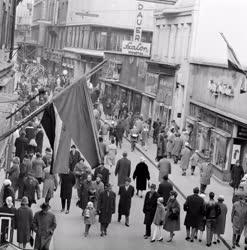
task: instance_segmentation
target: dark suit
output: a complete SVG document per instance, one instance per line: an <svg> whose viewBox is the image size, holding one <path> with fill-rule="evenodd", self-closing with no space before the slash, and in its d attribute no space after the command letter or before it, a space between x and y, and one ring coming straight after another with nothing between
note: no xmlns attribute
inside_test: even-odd
<svg viewBox="0 0 247 250"><path fill-rule="evenodd" d="M172 184L168 181L163 180L163 182L159 184L158 193L161 196L159 197L163 197L164 201L164 202L165 207L170 196L170 192L174 189L173 188Z"/></svg>

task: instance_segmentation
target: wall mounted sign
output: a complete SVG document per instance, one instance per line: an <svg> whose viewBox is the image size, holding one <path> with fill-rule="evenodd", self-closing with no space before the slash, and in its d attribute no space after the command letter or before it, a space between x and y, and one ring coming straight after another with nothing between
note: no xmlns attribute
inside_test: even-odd
<svg viewBox="0 0 247 250"><path fill-rule="evenodd" d="M135 23L134 32L134 41L137 42L141 42L142 33L143 19L143 11L144 7L143 3L137 1L137 14Z"/></svg>
<svg viewBox="0 0 247 250"><path fill-rule="evenodd" d="M145 43L133 41L126 41L126 40L122 42L122 53L131 55L140 56L144 56L149 57L150 55L151 44L149 43Z"/></svg>
<svg viewBox="0 0 247 250"><path fill-rule="evenodd" d="M208 90L216 97L220 95L224 95L230 97L234 97L234 90L232 86L230 84L221 82L217 82L213 80L209 80L208 85Z"/></svg>
<svg viewBox="0 0 247 250"><path fill-rule="evenodd" d="M236 164L236 162L240 160L240 157L241 145L234 144L233 147L232 155L231 164Z"/></svg>

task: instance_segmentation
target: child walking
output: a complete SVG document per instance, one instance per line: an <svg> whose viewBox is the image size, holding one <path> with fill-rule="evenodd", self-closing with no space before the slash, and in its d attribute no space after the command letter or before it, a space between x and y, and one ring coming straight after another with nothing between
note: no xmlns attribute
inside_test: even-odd
<svg viewBox="0 0 247 250"><path fill-rule="evenodd" d="M87 206L84 211L84 217L85 231L84 236L87 237L89 232L89 230L91 226L91 225L95 224L96 220L96 209L94 207L93 202L89 202L88 201Z"/></svg>

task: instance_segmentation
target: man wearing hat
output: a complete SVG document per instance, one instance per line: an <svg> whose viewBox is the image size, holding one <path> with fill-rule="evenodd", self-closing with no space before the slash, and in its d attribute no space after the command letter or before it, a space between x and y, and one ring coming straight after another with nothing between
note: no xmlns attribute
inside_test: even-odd
<svg viewBox="0 0 247 250"><path fill-rule="evenodd" d="M186 174L187 168L188 170L191 155L192 151L191 147L188 142L185 142L185 146L182 151L181 154L182 158L181 156L181 161L180 166L182 170L182 175L185 176Z"/></svg>
<svg viewBox="0 0 247 250"><path fill-rule="evenodd" d="M56 223L56 218L54 214L48 211L50 207L48 203L44 203L40 206L41 210L41 211L36 212L34 216L33 225L33 229L36 234L35 243L34 249L41 250L49 250L50 243L55 229L56 229L57 224Z"/></svg>
<svg viewBox="0 0 247 250"><path fill-rule="evenodd" d="M125 185L121 186L120 185L119 192L120 198L119 202L118 211L118 222L122 221L121 220L121 216L124 215L125 215L126 221L125 219L125 224L128 228L129 226L129 218L131 206L131 200L134 195L134 188L131 184L130 186L131 179L128 177L126 177L125 181Z"/></svg>
<svg viewBox="0 0 247 250"><path fill-rule="evenodd" d="M24 130L23 129L20 133L20 137L16 138L15 143L15 149L16 147L15 156L16 156L20 158L20 160L21 164L23 160L27 150L28 144L28 139L26 138L26 134Z"/></svg>
<svg viewBox="0 0 247 250"><path fill-rule="evenodd" d="M102 163L95 169L93 179L96 180L98 175L100 174L102 176L101 180L105 186L106 185L109 183L109 177L110 173L108 169L106 168L105 167L103 163Z"/></svg>
<svg viewBox="0 0 247 250"><path fill-rule="evenodd" d="M126 177L130 177L131 169L131 162L128 158L127 160L127 152L123 152L123 158L122 158L119 160L118 160L115 171L115 176L118 176L118 185L119 187L125 184Z"/></svg>

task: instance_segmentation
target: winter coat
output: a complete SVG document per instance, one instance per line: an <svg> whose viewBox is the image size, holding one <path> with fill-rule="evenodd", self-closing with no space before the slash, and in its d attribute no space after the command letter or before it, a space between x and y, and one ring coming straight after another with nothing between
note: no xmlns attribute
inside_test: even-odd
<svg viewBox="0 0 247 250"><path fill-rule="evenodd" d="M175 137L173 146L171 154L174 156L180 156L183 145L183 141L182 138L178 137Z"/></svg>
<svg viewBox="0 0 247 250"><path fill-rule="evenodd" d="M181 160L180 166L183 170L187 170L188 169L191 155L191 149L187 147L186 147L182 150L181 155L182 155Z"/></svg>
<svg viewBox="0 0 247 250"><path fill-rule="evenodd" d="M165 158L164 158L160 160L157 166L159 170L159 182L162 182L163 181L163 177L166 175L169 176L167 175L171 174L171 164L169 160Z"/></svg>
<svg viewBox="0 0 247 250"><path fill-rule="evenodd" d="M17 209L16 216L16 220L17 238L17 242L26 244L27 243L30 241L31 232L33 219L33 214L32 209L27 206L22 205L21 207Z"/></svg>
<svg viewBox="0 0 247 250"><path fill-rule="evenodd" d="M240 183L240 182L244 175L244 171L242 167L243 166L240 166L234 165L231 170L231 175L232 181L231 186L236 189L237 189Z"/></svg>
<svg viewBox="0 0 247 250"><path fill-rule="evenodd" d="M212 220L212 219L216 220L221 213L220 206L219 208L218 202L217 204L214 200L210 200L206 203L205 212L206 220Z"/></svg>
<svg viewBox="0 0 247 250"><path fill-rule="evenodd" d="M95 169L94 176L94 180L96 180L98 174L101 174L102 176L102 181L104 185L108 184L109 182L109 177L110 173L108 169L104 167L102 168L103 167L98 167Z"/></svg>
<svg viewBox="0 0 247 250"><path fill-rule="evenodd" d="M27 151L28 143L28 139L25 137L18 137L15 141L15 145L16 149L15 156L16 156L20 158L20 159L21 164Z"/></svg>
<svg viewBox="0 0 247 250"><path fill-rule="evenodd" d="M175 136L173 133L169 135L167 139L168 140L167 145L167 153L172 153L173 148L174 144Z"/></svg>
<svg viewBox="0 0 247 250"><path fill-rule="evenodd" d="M199 164L200 170L200 184L207 185L211 184L210 183L210 180L213 173L213 165L209 163L205 162Z"/></svg>
<svg viewBox="0 0 247 250"><path fill-rule="evenodd" d="M131 161L124 157L122 159L118 160L115 171L115 176L119 175L118 176L118 186L124 185L125 183L126 177L130 177L131 169Z"/></svg>
<svg viewBox="0 0 247 250"><path fill-rule="evenodd" d="M84 224L87 225L92 225L96 223L96 213L97 213L95 208L86 208L84 211Z"/></svg>
<svg viewBox="0 0 247 250"><path fill-rule="evenodd" d="M69 174L62 174L60 175L61 181L60 198L65 199L71 199L72 195L72 191L73 187L75 184L75 179L74 174L70 172Z"/></svg>
<svg viewBox="0 0 247 250"><path fill-rule="evenodd" d="M180 206L177 200L175 198L174 200L170 199L169 199L167 203L167 205L166 210L167 208L166 216L163 228L168 232L180 231ZM171 217L173 214L176 215L176 219Z"/></svg>
<svg viewBox="0 0 247 250"><path fill-rule="evenodd" d="M157 148L157 152L156 156L157 160L162 159L162 158L167 156L167 138L164 137L164 133L160 133L158 137Z"/></svg>
<svg viewBox="0 0 247 250"><path fill-rule="evenodd" d="M27 126L25 130L27 139L28 139L28 143L33 139L35 139L35 128L32 126Z"/></svg>
<svg viewBox="0 0 247 250"><path fill-rule="evenodd" d="M190 165L193 166L197 166L199 162L199 155L195 152L194 152L191 157L190 160Z"/></svg>
<svg viewBox="0 0 247 250"><path fill-rule="evenodd" d="M125 130L124 126L122 125L124 125L123 122L119 122L116 127L116 138L119 140L121 140L123 137Z"/></svg>
<svg viewBox="0 0 247 250"><path fill-rule="evenodd" d="M72 151L70 151L69 162L69 167L70 171L72 171L73 173L75 165L81 160L81 156L79 151L76 150L74 154L73 155Z"/></svg>
<svg viewBox="0 0 247 250"><path fill-rule="evenodd" d="M226 220L227 210L228 210L226 205L224 203L220 202L218 202L219 208L220 206L221 213L217 218L216 220L215 231L214 233L217 234L224 234L225 232L225 228Z"/></svg>
<svg viewBox="0 0 247 250"><path fill-rule="evenodd" d="M150 176L147 164L143 162L139 162L141 163L138 163L134 172L133 177L134 181L136 178L136 189L139 190L146 190L147 182L147 180L150 180Z"/></svg>
<svg viewBox="0 0 247 250"><path fill-rule="evenodd" d="M36 178L35 178L31 176L26 176L23 182L24 186L23 187L23 196L27 196L30 204L36 203L35 194L36 192L37 196L37 199L40 199L41 194L39 184Z"/></svg>
<svg viewBox="0 0 247 250"><path fill-rule="evenodd" d="M247 212L247 203L241 200L236 202L233 205L231 216L232 225L233 229L233 233L236 234L241 235L246 224Z"/></svg>
<svg viewBox="0 0 247 250"><path fill-rule="evenodd" d="M163 182L159 184L158 193L160 197L163 197L164 201L164 205L166 205L168 200L170 196L170 192L173 190L173 186L169 181L163 180Z"/></svg>
<svg viewBox="0 0 247 250"><path fill-rule="evenodd" d="M41 158L39 159L37 158L33 160L32 163L32 170L35 178L43 178L44 176L43 170L46 166L44 162Z"/></svg>
<svg viewBox="0 0 247 250"><path fill-rule="evenodd" d="M96 183L95 181L91 181L89 182L86 180L84 180L81 186L80 193L81 208L84 209L86 208L88 201L95 201L96 197Z"/></svg>
<svg viewBox="0 0 247 250"><path fill-rule="evenodd" d="M38 131L35 138L36 144L37 142L36 152L40 152L38 153L42 154L43 144L44 133L41 129L39 130Z"/></svg>
<svg viewBox="0 0 247 250"><path fill-rule="evenodd" d="M56 219L55 215L50 212L46 212L40 211L35 213L33 223L33 228L36 233L35 241L35 245L34 248L37 249L49 249L50 241L51 243L52 236L57 225L56 223Z"/></svg>
<svg viewBox="0 0 247 250"><path fill-rule="evenodd" d="M7 170L8 175L8 179L12 182L12 186L15 192L18 188L18 184L19 180L20 170L19 164L13 163L13 164L9 170Z"/></svg>
<svg viewBox="0 0 247 250"><path fill-rule="evenodd" d="M134 187L131 185L129 185L129 186L126 190L126 186L120 186L119 190L120 200L119 198L118 214L121 215L129 216L130 212L131 204L131 200L134 195Z"/></svg>
<svg viewBox="0 0 247 250"><path fill-rule="evenodd" d="M157 192L154 192L151 196L151 192L149 190L146 194L144 202L143 211L143 212L145 215L144 220L144 224L149 225L151 225L153 221L154 216L156 211L157 204L157 200L159 196Z"/></svg>
<svg viewBox="0 0 247 250"><path fill-rule="evenodd" d="M116 213L115 212L116 202L116 195L114 192L110 191L105 191L101 193L99 197L97 211L98 209L99 217L99 222L108 224L111 222L112 214Z"/></svg>
<svg viewBox="0 0 247 250"><path fill-rule="evenodd" d="M153 221L154 224L158 226L160 226L164 224L166 216L166 210L163 204L157 204L157 206Z"/></svg>
<svg viewBox="0 0 247 250"><path fill-rule="evenodd" d="M78 190L80 188L81 180L80 180L83 174L85 174L87 172L88 168L84 163L78 162L75 166L73 173L74 173L76 181L76 184L75 185Z"/></svg>
<svg viewBox="0 0 247 250"><path fill-rule="evenodd" d="M204 205L204 201L199 195L195 194L188 196L184 205L184 210L186 213L184 225L187 227L197 228L199 227L203 217L204 217L205 214L203 213L205 212Z"/></svg>
<svg viewBox="0 0 247 250"><path fill-rule="evenodd" d="M50 173L50 167L48 167L44 169L44 175L43 188L43 192L42 197L45 198L48 196L50 198L52 198L54 194L54 190L56 189L58 185L57 180L54 175Z"/></svg>
<svg viewBox="0 0 247 250"><path fill-rule="evenodd" d="M14 190L12 186L4 186L3 184L1 191L0 206L1 207L5 205L6 203L6 198L10 196L11 197L12 197L13 204L15 204L15 194Z"/></svg>

